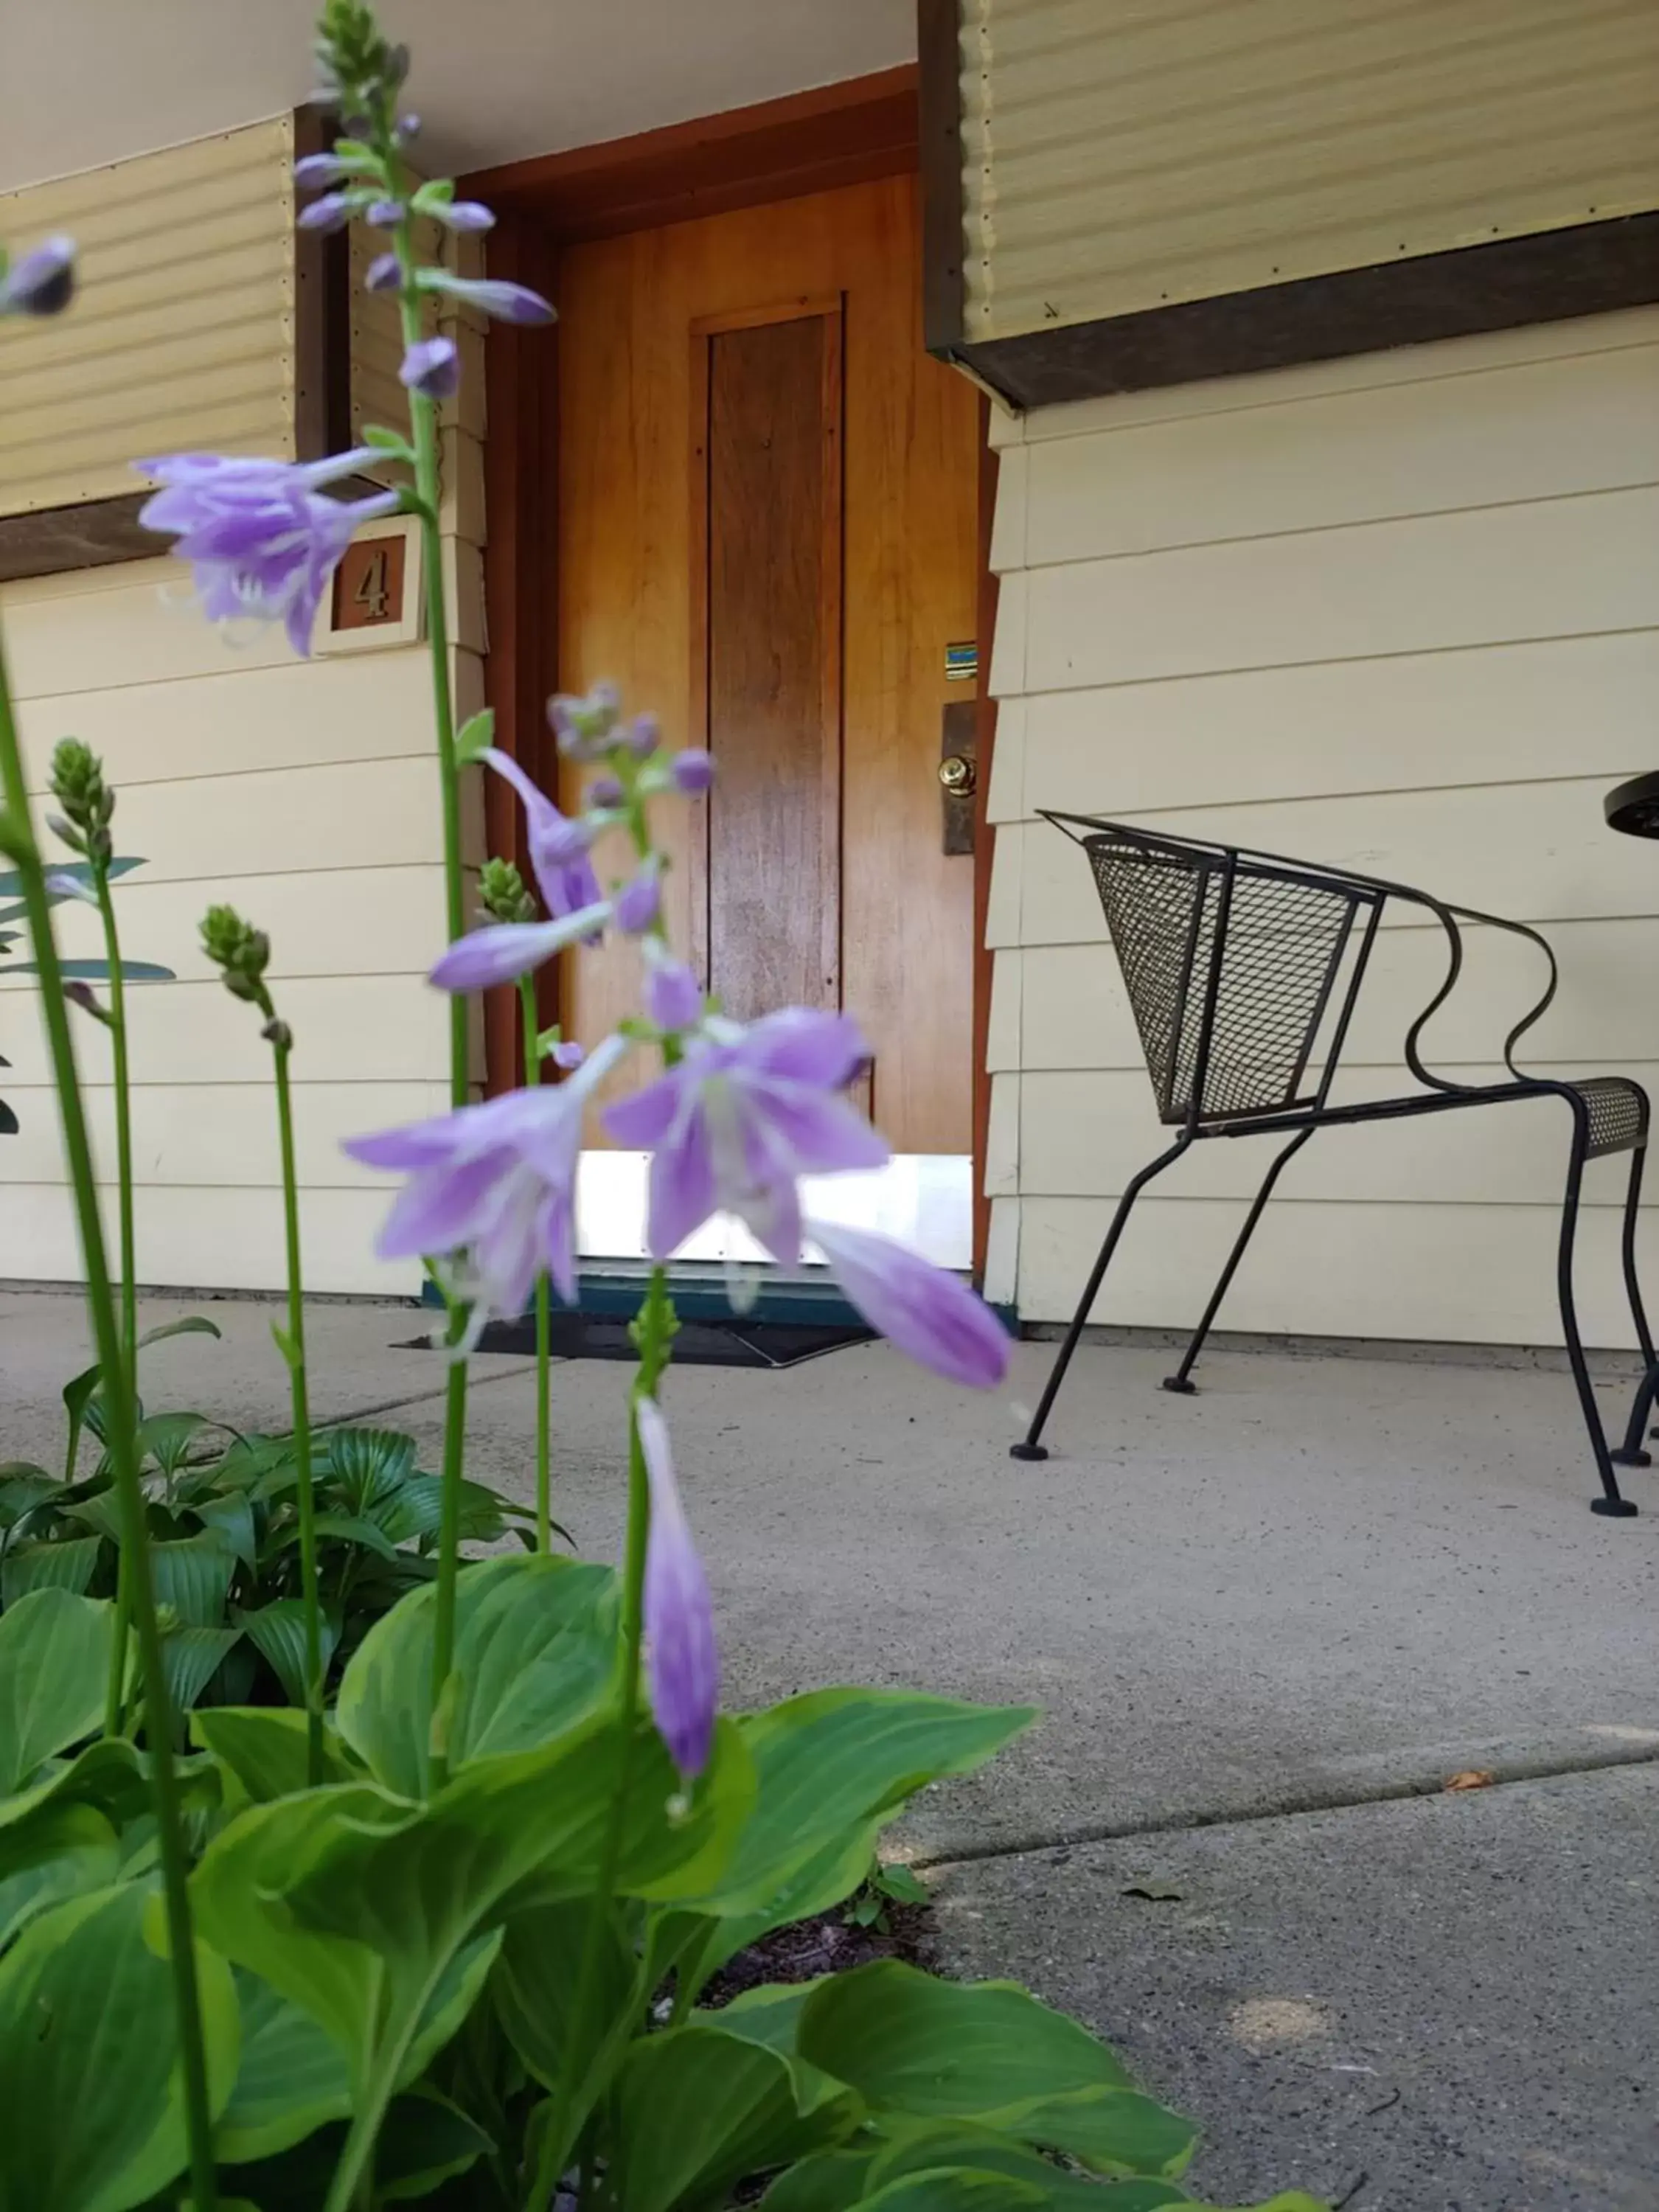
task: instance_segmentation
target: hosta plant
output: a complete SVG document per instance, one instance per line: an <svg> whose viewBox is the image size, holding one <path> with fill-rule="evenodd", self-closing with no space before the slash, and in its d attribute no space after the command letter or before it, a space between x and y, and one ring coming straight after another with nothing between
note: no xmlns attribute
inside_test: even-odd
<svg viewBox="0 0 1659 2212"><path fill-rule="evenodd" d="M515 2212L690 2212L761 2197L777 2212L983 2212L1048 2206L1131 2212L1182 2203L1192 2128L1134 2087L1098 2039L1009 1983L957 1985L897 1960L710 2003L719 1969L775 1928L842 1907L865 1885L883 1832L917 1790L989 1759L1031 1716L899 1689L826 1688L744 1715L721 1712L716 1621L672 1464L671 1254L715 1213L734 1217L780 1264L816 1245L855 1306L899 1348L966 1387L1000 1382L1006 1340L967 1287L884 1239L802 1213L802 1177L879 1165L887 1149L846 1096L866 1049L849 1016L786 1008L744 1026L726 1018L666 939L656 814L714 772L606 691L553 703L560 748L587 782L568 815L492 745L487 720L454 728L437 505L438 415L459 373L455 344L427 312L453 301L530 323L551 311L523 288L416 260L417 217L453 235L487 230L489 211L413 174L398 97L408 64L359 0L328 0L318 49L342 137L300 166L310 228L367 222L384 240L366 281L400 309L410 422L323 465L187 455L149 459L150 526L175 538L210 617L280 620L298 651L355 523L398 505L418 519L427 586L450 940L432 979L452 1000L452 1111L351 1143L356 1158L401 1177L379 1249L428 1264L444 1298L447 1379L441 1468L424 1480L362 1432L313 1432L308 1413L289 1056L301 1049L276 1005L262 933L224 907L204 923L205 946L270 1045L291 1297L276 1339L293 1383L290 1440L240 1439L198 1466L199 1430L140 1419L135 1341L112 1285L46 873L0 668L0 844L17 870L56 1073L98 1362L99 1489L23 1504L56 1516L40 1554L108 1546L118 1561L112 1598L42 1575L0 1617L0 2203L45 2212L354 2211L409 2201ZM574 1182L584 1116L604 1080L611 1132L649 1153L650 1277L633 1326L639 1364L626 1394L628 1522L620 1571L551 1550L545 1428L534 1548L465 1563L465 1539L499 1508L465 1480L467 1356L486 1320L574 1285ZM638 1011L585 1059L534 1044L526 1088L478 1103L468 1091L466 994L521 982L541 962L606 936L635 949ZM188 1704L177 1638L251 1628L210 1620L250 1561L256 1578L280 1559L297 1705ZM486 871L483 927L466 930L460 782L482 771L504 777L522 801L527 881ZM381 1559L374 1526L410 1581L356 1643L328 1697L331 1536ZM0 306L58 313L72 290L72 249L54 240L9 271ZM402 471L398 489L341 506L327 492L373 461Z"/></svg>

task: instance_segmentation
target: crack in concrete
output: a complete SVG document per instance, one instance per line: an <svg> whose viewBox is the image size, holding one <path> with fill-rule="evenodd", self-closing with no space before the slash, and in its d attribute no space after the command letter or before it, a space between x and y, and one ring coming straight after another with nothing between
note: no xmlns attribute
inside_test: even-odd
<svg viewBox="0 0 1659 2212"><path fill-rule="evenodd" d="M920 1869L936 1869L1088 1844L1190 1832L1220 1826L1245 1826L1448 1794L1446 1771L1440 1769L1340 1790L1291 1792L1269 1802L1244 1806L1200 1808L1174 1814L1152 1814L1117 1821L1079 1825L1012 1839L916 1853L905 1863ZM1659 1743L1607 1749L1586 1755L1504 1761L1490 1768L1494 1778L1486 1789L1501 1789L1518 1784L1659 1763Z"/></svg>

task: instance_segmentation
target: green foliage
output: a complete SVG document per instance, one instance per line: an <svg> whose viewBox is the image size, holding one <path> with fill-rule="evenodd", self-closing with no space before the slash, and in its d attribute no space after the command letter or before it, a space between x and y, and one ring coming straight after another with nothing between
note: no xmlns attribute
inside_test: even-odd
<svg viewBox="0 0 1659 2212"><path fill-rule="evenodd" d="M304 1626L300 1572L296 1461L291 1441L252 1435L230 1437L200 1413L177 1410L143 1417L136 1437L143 1468L153 1578L165 1628L167 1676L175 1711L186 1714L203 1704L303 1703ZM441 1514L440 1479L418 1468L414 1439L396 1431L348 1426L325 1433L313 1443L325 1664L339 1671L374 1623L431 1583ZM0 1603L9 1608L46 1589L100 1599L114 1595L123 1527L106 1453L88 1478L61 1481L24 1462L0 1468ZM463 1486L462 1534L467 1541L495 1542L530 1516L485 1486ZM83 1430L102 1437L101 1372L95 1365L75 1377L63 1392L73 1442ZM190 1316L148 1333L140 1347L184 1333L220 1334L212 1322ZM429 1607L398 1632L406 1659L430 1631ZM595 1590L602 1571L562 1564L579 1589ZM423 1751L429 1716L411 1714L407 1741ZM518 1742L534 1741L537 1722L497 1720L495 1730L519 1729ZM536 1564L524 1558L493 1562L497 1569ZM495 1667L510 1663L505 1645L497 1649ZM100 1717L95 1700L83 1735Z"/></svg>

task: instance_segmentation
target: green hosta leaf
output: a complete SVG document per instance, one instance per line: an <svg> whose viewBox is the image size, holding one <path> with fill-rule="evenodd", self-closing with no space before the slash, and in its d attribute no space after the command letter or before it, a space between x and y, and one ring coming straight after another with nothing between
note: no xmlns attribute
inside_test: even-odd
<svg viewBox="0 0 1659 2212"><path fill-rule="evenodd" d="M295 1708L219 1706L192 1716L191 1738L210 1751L234 1776L249 1798L261 1804L307 1789L307 1731L305 1713ZM325 1729L324 1740L325 1780L331 1784L362 1780L331 1730Z"/></svg>
<svg viewBox="0 0 1659 2212"><path fill-rule="evenodd" d="M64 1486L49 1472L32 1462L9 1462L0 1464L0 1527L9 1528L22 1516Z"/></svg>
<svg viewBox="0 0 1659 2212"><path fill-rule="evenodd" d="M205 1495L189 1500L191 1510L206 1532L216 1534L234 1556L250 1567L254 1566L258 1551L257 1533L253 1506L244 1492L233 1492L219 1496Z"/></svg>
<svg viewBox="0 0 1659 2212"><path fill-rule="evenodd" d="M737 2181L844 2139L859 2125L862 2107L855 2096L774 2051L700 2022L635 2041L617 2077L615 2178L621 2212L670 2212L670 2207L721 2204Z"/></svg>
<svg viewBox="0 0 1659 2212"><path fill-rule="evenodd" d="M863 2197L874 2151L869 2148L830 2150L814 2153L788 2167L770 2185L763 2201L767 2212L847 2212Z"/></svg>
<svg viewBox="0 0 1659 2212"><path fill-rule="evenodd" d="M362 1427L346 1427L328 1431L320 1441L317 1469L318 1479L337 1486L349 1514L363 1514L380 1500L395 1492L415 1468L416 1445L413 1438L399 1431Z"/></svg>
<svg viewBox="0 0 1659 2212"><path fill-rule="evenodd" d="M239 1643L241 1631L234 1627L185 1626L167 1633L161 1650L171 1705L175 1716L191 1712L230 1650Z"/></svg>
<svg viewBox="0 0 1659 2212"><path fill-rule="evenodd" d="M398 1551L374 1521L362 1516L325 1512L315 1516L314 1529L319 1541L356 1545L388 1560L397 1559ZM299 1542L298 1526L285 1531L276 1548L288 1549Z"/></svg>
<svg viewBox="0 0 1659 2212"><path fill-rule="evenodd" d="M1113 2055L1085 2030L1012 1983L951 1984L895 1960L882 1960L817 1983L799 2014L794 2047L810 2063L857 2088L875 2112L919 2119L973 2119L1024 2141L1068 2152L1098 2171L1168 2178L1182 2170L1195 2139L1192 2128L1134 2089Z"/></svg>
<svg viewBox="0 0 1659 2212"><path fill-rule="evenodd" d="M62 1508L64 1519L90 1528L112 1544L119 1547L124 1533L124 1521L118 1497L112 1486L106 1486L76 1498ZM84 1486L73 1486L74 1490L81 1490Z"/></svg>
<svg viewBox="0 0 1659 2212"><path fill-rule="evenodd" d="M430 2197L449 2178L461 2173L495 2149L492 2139L470 2117L428 2087L422 2087L393 2100L376 2148L374 2201L377 2206ZM347 2131L337 2124L326 2125L283 2155L261 2160L235 2171L235 2185L258 2192L258 2212L315 2212L325 2203ZM503 2202L492 2189L485 2201L494 2205ZM457 2200L463 2204L475 2201L465 2195Z"/></svg>
<svg viewBox="0 0 1659 2212"><path fill-rule="evenodd" d="M291 1705L305 1705L306 1611L303 1601L296 1597L275 1601L257 1611L238 1613L236 1620L275 1672ZM325 1676L339 1637L336 1625L325 1613L319 1621L322 1662Z"/></svg>
<svg viewBox="0 0 1659 2212"><path fill-rule="evenodd" d="M146 1765L134 1747L124 1739L93 1741L68 1762L21 1791L0 1797L0 1834L32 1817L40 1807L88 1804L104 1812L118 1832L143 1817L150 1799Z"/></svg>
<svg viewBox="0 0 1659 2212"><path fill-rule="evenodd" d="M872 2195L896 2179L942 2168L963 2168L1006 2175L1041 2189L1049 2204L1060 2212L1142 2212L1139 2201L1121 2198L1116 2190L1103 2197L1099 2181L1054 2165L1027 2144L970 2122L905 2127L871 2160L866 2192ZM1128 2190L1149 2189L1152 2193L1142 2201L1148 2209L1185 2203L1184 2192L1170 2182L1124 2184Z"/></svg>
<svg viewBox="0 0 1659 2212"><path fill-rule="evenodd" d="M27 1595L51 1589L79 1595L87 1591L95 1571L101 1539L95 1535L58 1540L15 1543L9 1548L0 1569L0 1601L9 1613Z"/></svg>
<svg viewBox="0 0 1659 2212"><path fill-rule="evenodd" d="M186 1334L206 1334L220 1340L223 1333L216 1323L203 1316L188 1316L159 1325L143 1333L137 1340L137 1349L140 1351L162 1340Z"/></svg>
<svg viewBox="0 0 1659 2212"><path fill-rule="evenodd" d="M325 2123L348 2116L351 2105L350 2086L343 2054L313 2019L256 1976L240 1969L234 1975L241 2021L241 2057L234 2087L215 2136L215 2151L221 2164L234 2164L270 2158L305 2138Z"/></svg>
<svg viewBox="0 0 1659 2212"><path fill-rule="evenodd" d="M9 1135L20 1133L21 1126L14 1111L5 1101L0 1099L0 1134Z"/></svg>
<svg viewBox="0 0 1659 2212"><path fill-rule="evenodd" d="M171 1607L181 1625L216 1628L223 1624L226 1601L235 1564L235 1555L218 1530L209 1530L186 1539L151 1544L149 1551L156 1603Z"/></svg>
<svg viewBox="0 0 1659 2212"><path fill-rule="evenodd" d="M485 708L469 717L457 733L455 745L457 765L465 765L476 762L483 752L493 746L495 736L495 719L492 708Z"/></svg>
<svg viewBox="0 0 1659 2212"><path fill-rule="evenodd" d="M171 1969L145 1939L150 1885L134 1883L99 1891L56 1906L31 1923L0 1964L0 2079L5 2082L7 2120L0 2133L0 2203L54 2212L124 2212L147 2201L182 2171L186 2151ZM196 1956L213 2110L225 2106L237 2069L239 2030L235 1993L226 1962L198 1943Z"/></svg>
<svg viewBox="0 0 1659 2212"><path fill-rule="evenodd" d="M191 1881L198 1933L227 1957L260 1977L322 2027L352 2069L360 2069L375 2048L382 2015L382 1971L374 1954L362 1943L300 1924L279 1892L325 1855L336 1835L404 1822L411 1808L369 1785L356 1783L290 1796L242 1814L210 1844ZM499 1932L490 1932L453 1950L429 1984L392 2068L397 2087L414 2079L452 2037L477 2000L499 1947ZM220 1716L204 1715L194 1723L210 1741Z"/></svg>
<svg viewBox="0 0 1659 2212"><path fill-rule="evenodd" d="M451 1773L473 1760L547 1744L610 1698L618 1664L616 1579L611 1570L539 1556L491 1559L471 1566L459 1580L453 1674L459 1686L448 1723ZM434 1588L416 1591L374 1625L346 1668L339 1693L337 1718L343 1736L386 1786L410 1797L424 1796L428 1785Z"/></svg>
<svg viewBox="0 0 1659 2212"><path fill-rule="evenodd" d="M683 1971L696 1987L727 1959L772 1929L831 1907L858 1890L867 1875L881 1828L917 1790L935 1779L970 1771L986 1761L1034 1717L1028 1708L987 1707L903 1691L852 1687L820 1690L787 1701L750 1717L742 1725L758 1775L757 1805L717 1889L690 1909L709 1920L687 1953Z"/></svg>
<svg viewBox="0 0 1659 2212"><path fill-rule="evenodd" d="M134 1439L142 1462L152 1461L169 1480L185 1467L191 1445L203 1431L217 1425L198 1413L182 1411L152 1415L140 1422Z"/></svg>
<svg viewBox="0 0 1659 2212"><path fill-rule="evenodd" d="M243 1492L258 1502L292 1486L296 1475L293 1440L251 1433L234 1437L220 1460L204 1473L214 1493L234 1488ZM179 1487L180 1497L190 1497L198 1476L191 1475Z"/></svg>
<svg viewBox="0 0 1659 2212"><path fill-rule="evenodd" d="M0 1616L0 1796L16 1792L43 1762L95 1730L100 1722L111 1656L111 1624L108 1606L48 1586L21 1597ZM67 1551L71 1546L35 1547Z"/></svg>
<svg viewBox="0 0 1659 2212"><path fill-rule="evenodd" d="M106 958L61 958L58 965L64 981L107 981L112 973L110 963ZM175 971L157 963L125 960L120 963L123 982L139 983L177 980ZM7 973L15 975L39 974L39 963L32 962L8 963Z"/></svg>
<svg viewBox="0 0 1659 2212"><path fill-rule="evenodd" d="M1044 2205L1048 2191L1038 2183L1005 2172L955 2167L910 2174L892 2182L860 2201L871 2212L1022 2212Z"/></svg>
<svg viewBox="0 0 1659 2212"><path fill-rule="evenodd" d="M106 1816L90 1805L47 1804L29 1819L0 1830L0 1951L27 1922L53 1905L112 1883L118 1875L120 1856L117 1833Z"/></svg>
<svg viewBox="0 0 1659 2212"><path fill-rule="evenodd" d="M501 2025L528 2069L550 2088L556 2083L566 2051L574 1996L592 1917L586 1899L522 1911L508 1921L490 1986ZM629 2005L635 1976L634 1954L613 1919L606 1929L593 2002L597 2041L623 2016Z"/></svg>

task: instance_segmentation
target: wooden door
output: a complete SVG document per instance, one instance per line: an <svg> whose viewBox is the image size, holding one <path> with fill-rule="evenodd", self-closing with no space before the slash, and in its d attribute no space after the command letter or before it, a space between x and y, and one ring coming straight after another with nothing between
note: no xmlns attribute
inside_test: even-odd
<svg viewBox="0 0 1659 2212"><path fill-rule="evenodd" d="M923 352L920 327L919 222L915 179L901 177L574 246L562 257L560 282L559 669L568 690L611 678L633 708L653 708L672 741L708 744L719 772L706 801L665 804L675 853L667 898L674 930L731 1012L747 1018L784 1002L846 1006L860 1018L873 1049L873 1112L897 1152L962 1154L970 1151L972 859L944 854L939 771L942 711L969 689L946 678L946 647L975 636L978 407L972 388ZM587 1042L635 1007L637 963L624 945L572 962L562 984L563 1019ZM626 855L599 849L601 875L622 873Z"/></svg>

